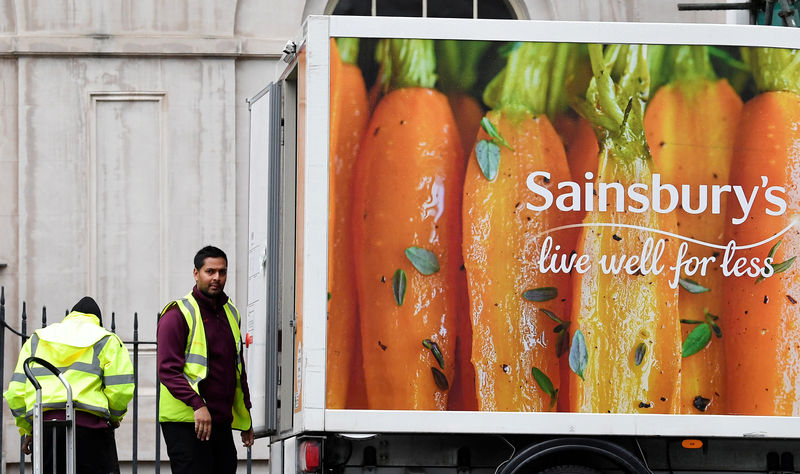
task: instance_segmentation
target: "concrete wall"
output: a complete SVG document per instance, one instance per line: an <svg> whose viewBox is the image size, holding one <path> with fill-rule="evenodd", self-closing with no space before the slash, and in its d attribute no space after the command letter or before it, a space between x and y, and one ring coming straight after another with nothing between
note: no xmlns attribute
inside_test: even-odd
<svg viewBox="0 0 800 474"><path fill-rule="evenodd" d="M243 307L246 299L248 123L246 100L274 79L281 49L299 27L302 2L243 0L131 0L111 3L103 0L0 0L0 285L5 288L7 322L19 329L23 300L26 304L29 329L41 326L42 307L47 307L48 322L57 321L83 294L97 297L108 328L114 311L117 331L126 341L132 339L134 313L138 313L139 339L154 340L157 311L170 299L183 295L192 287L192 257L197 249L210 242L227 251L232 272L226 291ZM145 346L140 357L139 459L154 459L155 352ZM5 403L4 445L1 465L18 460L16 431ZM18 338L6 336L5 389L17 356ZM117 434L121 459L130 459L131 424L126 422ZM267 459L266 441L260 440L254 451L255 459Z"/></svg>

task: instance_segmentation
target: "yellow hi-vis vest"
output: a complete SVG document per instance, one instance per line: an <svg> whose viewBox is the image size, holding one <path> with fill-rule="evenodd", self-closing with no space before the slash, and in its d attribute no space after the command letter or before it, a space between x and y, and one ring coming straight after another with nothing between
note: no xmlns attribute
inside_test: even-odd
<svg viewBox="0 0 800 474"><path fill-rule="evenodd" d="M189 328L189 334L185 350L184 377L195 392L199 394L199 383L206 378L208 373L207 346L204 326L198 304L191 292L182 299L169 303L162 311L160 317L164 315L173 306L177 305L184 317ZM236 350L236 388L232 408L233 421L232 428L243 431L249 430L251 426L251 420L249 410L245 407L243 391L241 384L241 372L242 368L241 355L240 314L229 299L223 306L234 338ZM175 398L163 384L160 384L159 417L159 422L194 422L194 411L192 407Z"/></svg>
<svg viewBox="0 0 800 474"><path fill-rule="evenodd" d="M121 421L134 392L134 378L133 369L127 349L117 336L101 327L97 316L72 311L60 322L38 330L23 345L18 361L7 390L4 394L21 434L30 434L36 396L34 388L24 373L23 364L29 356L37 356L50 362L62 372L71 386L75 408L114 422ZM59 379L47 369L36 364L31 364L31 369L42 387L43 410L64 409L66 400L66 391Z"/></svg>

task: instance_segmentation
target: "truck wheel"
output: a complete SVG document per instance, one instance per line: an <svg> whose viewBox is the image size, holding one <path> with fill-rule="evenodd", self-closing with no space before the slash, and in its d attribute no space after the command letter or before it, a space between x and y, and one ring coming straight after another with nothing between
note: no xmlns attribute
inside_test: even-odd
<svg viewBox="0 0 800 474"><path fill-rule="evenodd" d="M598 474L602 471L582 465L557 464L564 459L571 460L585 460L599 458L616 465L614 471L629 474L653 474L648 467L630 451L618 444L603 439L591 438L555 438L531 445L521 451L499 470L499 474L525 474L529 472L541 472L549 474ZM552 466L541 471L540 466Z"/></svg>
<svg viewBox="0 0 800 474"><path fill-rule="evenodd" d="M539 474L601 474L601 472L596 469L586 466L578 465L557 465L545 469L539 472Z"/></svg>

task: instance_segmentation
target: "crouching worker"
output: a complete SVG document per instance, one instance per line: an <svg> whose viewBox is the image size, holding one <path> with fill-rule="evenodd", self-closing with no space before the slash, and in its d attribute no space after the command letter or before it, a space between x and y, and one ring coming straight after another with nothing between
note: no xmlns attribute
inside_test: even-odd
<svg viewBox="0 0 800 474"><path fill-rule="evenodd" d="M62 372L71 386L75 409L76 431L76 472L81 473L119 473L119 467L114 435L114 430L120 423L134 392L134 380L133 369L127 349L118 337L102 327L101 312L95 300L88 296L81 299L61 322L35 331L23 346L7 391L4 395L14 416L21 433L25 436L22 450L27 454L31 453L33 409L36 399L35 390L24 373L23 364L28 357L35 356L50 362ZM34 372L42 388L43 420L65 420L65 409L66 391L60 381L47 369L35 370L39 366L32 364ZM53 459L53 438L46 426L43 438L43 472L52 473L55 461L57 473L66 472L65 445L65 432L63 428L57 429L56 459Z"/></svg>

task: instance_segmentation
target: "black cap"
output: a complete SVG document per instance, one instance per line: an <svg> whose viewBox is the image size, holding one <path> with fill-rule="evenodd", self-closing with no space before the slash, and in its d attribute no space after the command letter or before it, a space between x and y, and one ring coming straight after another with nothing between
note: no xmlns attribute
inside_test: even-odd
<svg viewBox="0 0 800 474"><path fill-rule="evenodd" d="M84 296L71 310L73 312L78 312L82 313L95 315L99 320L102 327L102 317L100 309L98 305L94 299L88 296Z"/></svg>

